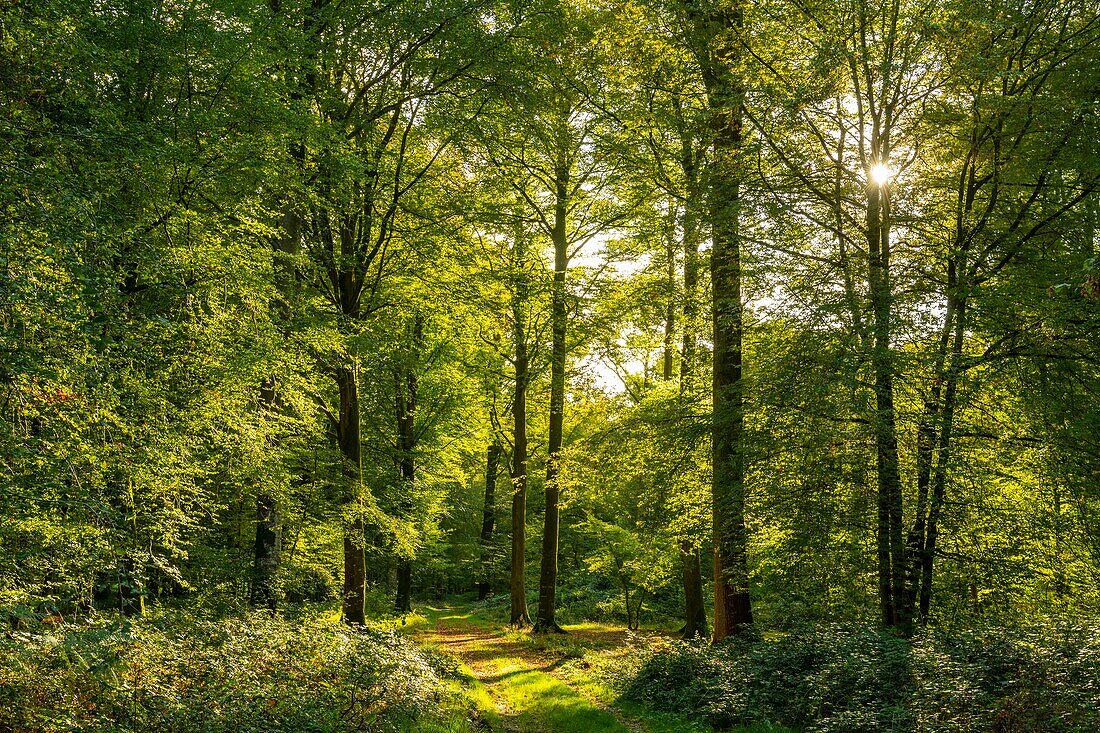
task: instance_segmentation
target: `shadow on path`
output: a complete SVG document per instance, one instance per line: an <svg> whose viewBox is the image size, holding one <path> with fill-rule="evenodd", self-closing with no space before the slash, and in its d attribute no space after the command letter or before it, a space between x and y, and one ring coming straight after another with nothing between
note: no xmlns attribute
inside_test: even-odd
<svg viewBox="0 0 1100 733"><path fill-rule="evenodd" d="M418 640L441 647L465 664L491 695L505 731L509 733L640 733L645 730L635 722L624 719L621 714L583 696L557 671L567 662L578 657L578 645L589 649L621 647L629 643L629 633L624 631L583 626L570 630L569 635L535 643L509 630L491 627L455 606L436 606L422 609L430 624L416 633Z"/></svg>

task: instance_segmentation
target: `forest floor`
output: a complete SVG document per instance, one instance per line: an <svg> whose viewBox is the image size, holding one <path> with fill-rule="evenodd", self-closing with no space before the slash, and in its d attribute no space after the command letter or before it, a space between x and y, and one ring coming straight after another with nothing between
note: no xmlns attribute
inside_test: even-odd
<svg viewBox="0 0 1100 733"><path fill-rule="evenodd" d="M457 659L470 679L470 692L488 729L508 733L702 733L710 728L669 714L656 712L618 699L600 670L614 669L616 661L642 645L658 644L668 637L657 631L628 632L620 627L591 623L566 625L566 635L533 635L528 631L517 631L486 617L480 610L457 604L435 604L418 609L424 620L410 625L410 631L419 642L437 646Z"/></svg>

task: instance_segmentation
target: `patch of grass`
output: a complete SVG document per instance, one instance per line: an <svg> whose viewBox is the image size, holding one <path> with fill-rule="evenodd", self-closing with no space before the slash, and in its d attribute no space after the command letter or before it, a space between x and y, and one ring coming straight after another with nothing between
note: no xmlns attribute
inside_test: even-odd
<svg viewBox="0 0 1100 733"><path fill-rule="evenodd" d="M478 715L496 730L500 725L533 733L624 733L629 730L653 733L713 733L706 721L693 720L669 710L654 710L640 702L621 699L613 681L622 674L623 663L641 646L645 647L664 637L625 634L620 626L591 622L566 625L567 634L534 635L527 629L509 629L502 620L480 607L447 603L421 606L428 629L417 627L417 632L445 628L462 636L460 654L475 661L480 683L469 668L462 665L464 692L477 702ZM758 725L745 728L734 728L731 733L794 733L779 726ZM500 713L496 714L494 699L500 703Z"/></svg>
<svg viewBox="0 0 1100 733"><path fill-rule="evenodd" d="M479 708L493 708L493 697L500 701L501 713L483 716L494 727L505 724L500 715L507 716L507 728L542 733L626 733L627 729L608 711L602 708L550 673L536 668L531 660L502 654L502 656L488 656L477 665L482 682L473 678L472 670L462 666L469 678L463 681L468 694L479 700ZM463 654L493 653L496 638L514 649L516 644L542 656L563 657L562 646L568 644L567 637L534 637L527 631L501 629L501 623L474 609L440 605L423 608L429 623L488 632L485 641L470 639L463 642ZM577 649L578 656L583 650Z"/></svg>
<svg viewBox="0 0 1100 733"><path fill-rule="evenodd" d="M592 703L568 685L548 673L532 669L521 659L498 659L498 671L495 687L507 707L508 715L524 730L563 733L626 733L627 729L609 712Z"/></svg>
<svg viewBox="0 0 1100 733"><path fill-rule="evenodd" d="M484 630L489 630L498 627L500 623L475 609L465 608L457 609L451 606L441 605L439 606L426 606L421 609L427 619L434 623L440 621L451 624L472 625Z"/></svg>
<svg viewBox="0 0 1100 733"><path fill-rule="evenodd" d="M672 711L656 711L641 703L622 699L611 683L623 655L630 653L628 647L594 649L586 652L582 658L570 661L559 668L559 672L581 694L603 706L616 709L627 719L649 733L711 733L712 728L704 722L687 718ZM763 733L760 731L747 731L744 733Z"/></svg>
<svg viewBox="0 0 1100 733"><path fill-rule="evenodd" d="M449 667L439 673L444 678L447 687L456 697L468 701L469 711L462 719L482 720L493 730L497 730L503 726L493 698L485 685L480 682L468 666L441 647L434 644L421 643L427 654L437 657L436 668ZM446 660L443 664L438 663L439 659Z"/></svg>
<svg viewBox="0 0 1100 733"><path fill-rule="evenodd" d="M452 712L448 720L420 722L412 724L412 727L402 729L401 733L474 733L477 729L473 727L468 719L458 712Z"/></svg>

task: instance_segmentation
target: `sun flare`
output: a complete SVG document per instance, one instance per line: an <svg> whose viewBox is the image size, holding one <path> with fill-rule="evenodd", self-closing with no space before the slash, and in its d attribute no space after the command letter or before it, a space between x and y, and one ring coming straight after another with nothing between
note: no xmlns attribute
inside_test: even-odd
<svg viewBox="0 0 1100 733"><path fill-rule="evenodd" d="M872 180L877 186L883 186L889 183L893 176L894 172L889 166L883 163L876 163L871 168L869 173Z"/></svg>

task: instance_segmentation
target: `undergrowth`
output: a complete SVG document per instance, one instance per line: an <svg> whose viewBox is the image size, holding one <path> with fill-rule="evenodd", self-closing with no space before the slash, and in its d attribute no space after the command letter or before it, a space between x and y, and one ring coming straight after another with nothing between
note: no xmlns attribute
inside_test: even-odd
<svg viewBox="0 0 1100 733"><path fill-rule="evenodd" d="M799 630L771 639L753 638L733 639L716 646L699 643L674 642L630 656L608 673L624 698L658 710L675 710L721 729L770 722L813 733L1094 733L1100 729L1100 626L1058 625L1025 631L981 630L960 633L928 632L910 641L864 627L816 627Z"/></svg>
<svg viewBox="0 0 1100 733"><path fill-rule="evenodd" d="M189 620L178 614L155 617L131 624L107 623L63 627L43 633L13 632L0 639L0 730L16 733L59 733L63 731L101 731L175 733L337 733L345 731L460 733L477 729L477 717L458 687L448 680L456 674L452 661L422 649L395 630L353 629L318 618L290 621L258 615L219 621Z"/></svg>

